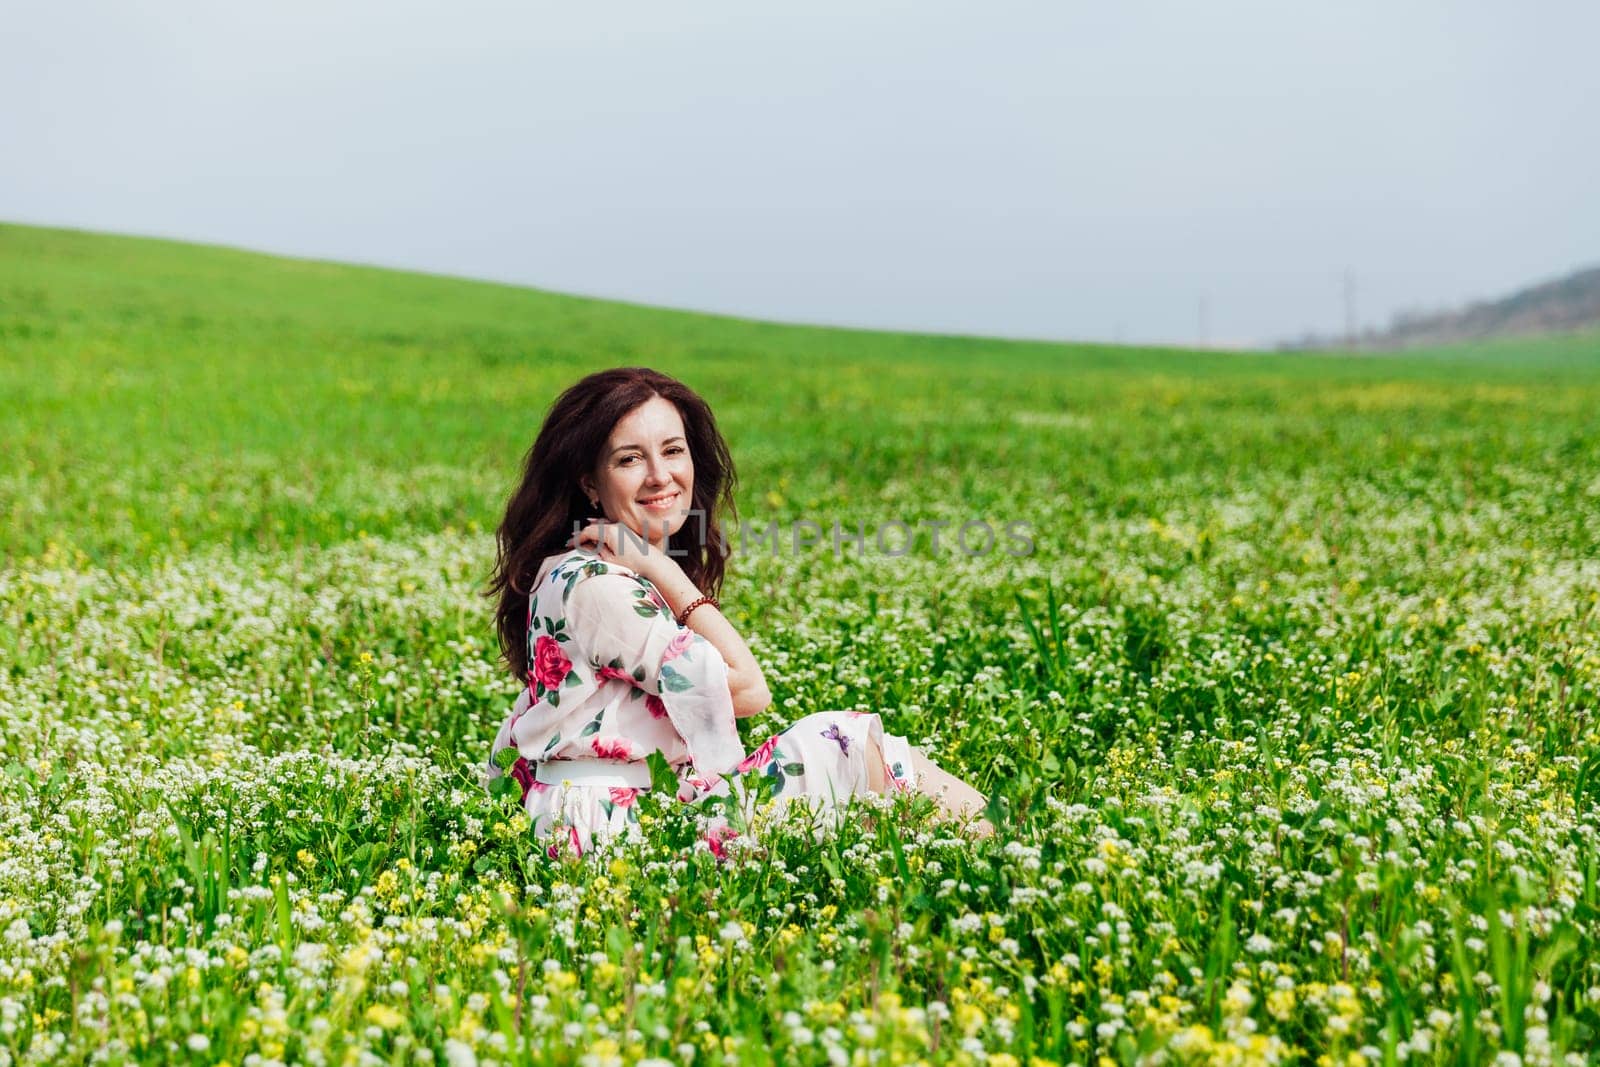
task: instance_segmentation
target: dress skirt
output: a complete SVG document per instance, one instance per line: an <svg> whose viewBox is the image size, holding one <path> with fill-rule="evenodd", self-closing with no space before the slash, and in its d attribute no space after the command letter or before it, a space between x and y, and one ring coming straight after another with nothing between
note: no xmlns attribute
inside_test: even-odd
<svg viewBox="0 0 1600 1067"><path fill-rule="evenodd" d="M782 815L796 800L804 804L819 828L840 817L851 797L873 793L869 740L885 758L881 777L891 791L913 789L916 783L911 747L904 737L886 732L877 713L826 711L805 716L761 744L729 774L713 780L692 779L693 785L679 790L679 799L692 804L708 796L732 793L741 798L755 793L748 779L764 776ZM637 801L650 787L638 783L637 771L648 766L641 762L627 765L635 773L614 775L562 774L563 759L545 763L545 773L521 758L508 770L523 789L523 805L535 837L550 839L550 854L583 854L602 841L640 836ZM723 843L732 834L723 818L714 818L708 825L706 845L720 857ZM503 737L496 741L497 750L507 743Z"/></svg>

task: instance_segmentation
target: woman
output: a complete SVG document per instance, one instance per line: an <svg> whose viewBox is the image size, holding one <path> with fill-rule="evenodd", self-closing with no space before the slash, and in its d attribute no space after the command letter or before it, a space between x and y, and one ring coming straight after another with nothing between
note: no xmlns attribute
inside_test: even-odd
<svg viewBox="0 0 1600 1067"><path fill-rule="evenodd" d="M885 733L877 714L824 712L806 716L746 756L734 720L765 710L772 700L762 670L717 603L725 562L718 512L732 509L733 464L707 404L683 383L643 367L594 373L558 398L525 460L524 474L497 532L498 557L489 595L498 597L497 622L504 658L526 687L495 737L484 784L508 772L521 788L524 807L540 837L552 833L578 851L637 825L635 801L650 785L647 755L659 750L679 774L681 800L744 792L743 776L766 775L783 803L802 798L821 814L853 796L919 788L953 817L977 817L985 800L975 789L941 770L899 736ZM708 843L720 854L720 835L715 829Z"/></svg>

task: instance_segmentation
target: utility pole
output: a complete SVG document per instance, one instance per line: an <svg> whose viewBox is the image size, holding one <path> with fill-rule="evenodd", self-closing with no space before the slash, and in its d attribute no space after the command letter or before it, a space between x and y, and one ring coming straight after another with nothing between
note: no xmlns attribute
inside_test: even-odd
<svg viewBox="0 0 1600 1067"><path fill-rule="evenodd" d="M1345 320L1345 346L1347 350L1354 350L1357 346L1357 327L1358 323L1356 303L1356 281L1353 269L1345 268L1343 289Z"/></svg>

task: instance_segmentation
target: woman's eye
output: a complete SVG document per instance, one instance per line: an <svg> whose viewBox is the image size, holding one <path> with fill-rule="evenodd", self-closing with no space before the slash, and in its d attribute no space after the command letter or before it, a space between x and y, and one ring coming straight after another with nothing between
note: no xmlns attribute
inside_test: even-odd
<svg viewBox="0 0 1600 1067"><path fill-rule="evenodd" d="M626 466L630 464L634 461L643 458L637 454L631 454L621 458L617 462L617 466ZM673 446L665 451L665 455L676 455L685 453L687 449L683 446Z"/></svg>

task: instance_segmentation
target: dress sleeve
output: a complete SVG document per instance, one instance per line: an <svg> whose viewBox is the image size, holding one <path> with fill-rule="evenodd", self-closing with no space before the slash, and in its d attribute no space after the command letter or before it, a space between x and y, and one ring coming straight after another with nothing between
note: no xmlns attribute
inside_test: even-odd
<svg viewBox="0 0 1600 1067"><path fill-rule="evenodd" d="M623 573L607 572L583 576L569 592L565 610L576 646L601 676L625 677L650 699L659 699L674 730L682 737L698 776L723 775L745 758L736 725L725 662L717 648L690 629L678 625L657 592Z"/></svg>

